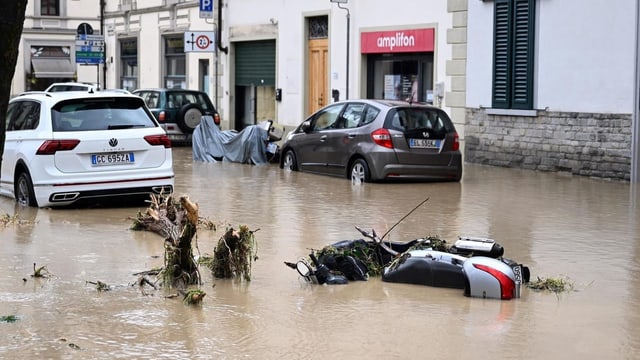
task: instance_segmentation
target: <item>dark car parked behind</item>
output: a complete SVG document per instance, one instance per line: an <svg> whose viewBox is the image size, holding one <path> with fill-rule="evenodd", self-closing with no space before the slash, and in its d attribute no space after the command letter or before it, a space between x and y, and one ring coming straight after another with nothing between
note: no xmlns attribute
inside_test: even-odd
<svg viewBox="0 0 640 360"><path fill-rule="evenodd" d="M190 144L194 129L199 125L202 115L211 115L218 126L220 122L220 118L218 113L210 99L207 93L201 91L181 89L150 88L148 89L138 89L132 92L136 95L141 97L163 128L173 143Z"/></svg>
<svg viewBox="0 0 640 360"><path fill-rule="evenodd" d="M310 116L288 135L282 147L281 168L350 178L354 182L380 181L396 179L411 180L435 180L460 181L462 174L462 157L459 147L459 139L455 127L446 112L437 107L400 101L372 100L348 100L328 105Z"/></svg>

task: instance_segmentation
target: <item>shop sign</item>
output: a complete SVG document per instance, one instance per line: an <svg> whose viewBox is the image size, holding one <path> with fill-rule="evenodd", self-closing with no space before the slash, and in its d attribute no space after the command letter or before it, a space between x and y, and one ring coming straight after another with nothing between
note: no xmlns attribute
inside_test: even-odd
<svg viewBox="0 0 640 360"><path fill-rule="evenodd" d="M361 53L395 53L418 52L434 52L434 34L435 32L433 28L417 29L399 30L372 32L361 32Z"/></svg>

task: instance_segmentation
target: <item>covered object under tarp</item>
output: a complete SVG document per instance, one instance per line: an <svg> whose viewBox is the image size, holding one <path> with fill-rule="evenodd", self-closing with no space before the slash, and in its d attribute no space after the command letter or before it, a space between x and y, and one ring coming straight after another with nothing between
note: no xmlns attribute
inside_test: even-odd
<svg viewBox="0 0 640 360"><path fill-rule="evenodd" d="M202 116L201 122L194 130L192 138L193 159L208 162L214 162L222 160L233 162L254 164L260 165L268 163L266 152L266 142L268 138L268 131L257 125L251 125L238 132L234 130L220 130L214 122L212 116Z"/></svg>

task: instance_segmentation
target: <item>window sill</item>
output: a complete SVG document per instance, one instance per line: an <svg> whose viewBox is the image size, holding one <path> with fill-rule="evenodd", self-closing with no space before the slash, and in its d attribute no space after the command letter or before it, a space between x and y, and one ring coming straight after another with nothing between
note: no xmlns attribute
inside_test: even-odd
<svg viewBox="0 0 640 360"><path fill-rule="evenodd" d="M508 109L504 109L486 108L485 110L487 115L499 115L518 116L533 117L537 116L537 110L528 110Z"/></svg>

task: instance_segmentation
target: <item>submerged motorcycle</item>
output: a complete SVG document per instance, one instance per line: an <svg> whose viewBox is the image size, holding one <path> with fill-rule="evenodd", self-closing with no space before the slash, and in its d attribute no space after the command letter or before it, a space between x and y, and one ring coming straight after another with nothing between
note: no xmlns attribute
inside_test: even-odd
<svg viewBox="0 0 640 360"><path fill-rule="evenodd" d="M285 264L295 269L306 281L317 284L347 284L349 280L367 280L369 269L363 260L352 254L364 254L371 263L382 267L381 276L382 281L464 289L464 296L507 300L520 297L520 286L529 281L530 275L528 267L504 257L504 248L492 239L465 236L460 237L452 247L434 246L429 239L415 239L404 243L384 241L373 231L369 232L357 227L355 228L367 239L349 240L334 243L319 252L319 256L312 252L310 256L313 266L304 260Z"/></svg>

